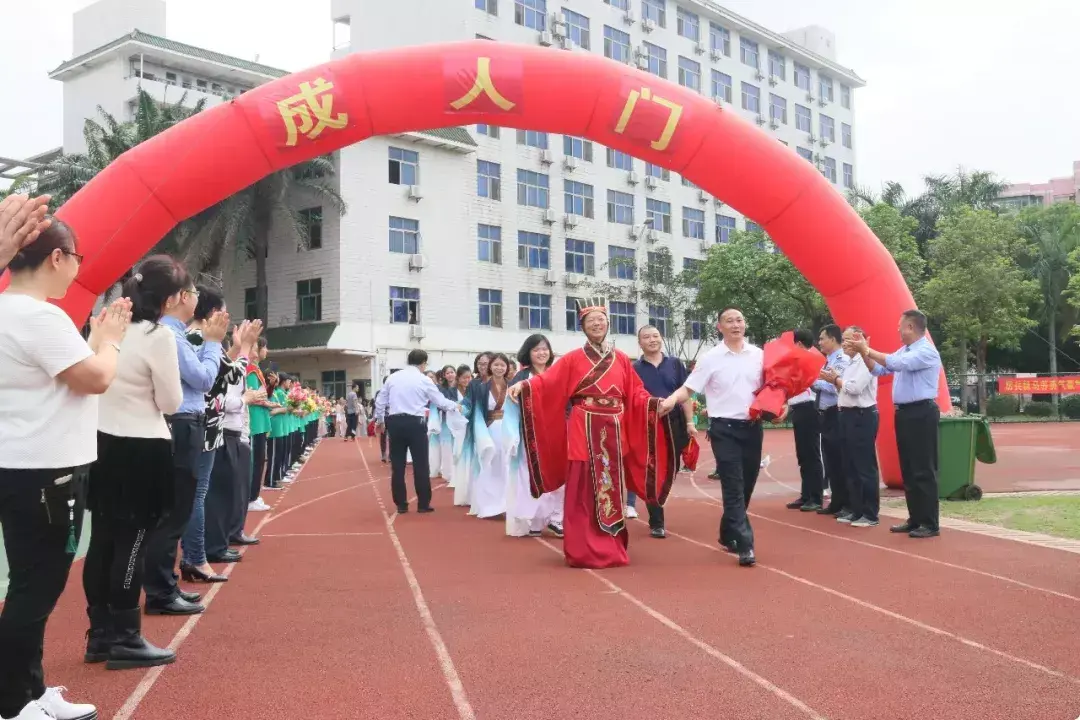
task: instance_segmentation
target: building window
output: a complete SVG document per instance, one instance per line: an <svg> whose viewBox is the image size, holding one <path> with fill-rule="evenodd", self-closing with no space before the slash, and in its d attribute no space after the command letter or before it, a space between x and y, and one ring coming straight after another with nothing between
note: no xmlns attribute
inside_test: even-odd
<svg viewBox="0 0 1080 720"><path fill-rule="evenodd" d="M845 162L842 167L843 171L843 188L849 189L854 186L853 171L853 165Z"/></svg>
<svg viewBox="0 0 1080 720"><path fill-rule="evenodd" d="M680 56L678 59L678 83L683 86L698 92L701 90L701 70L700 63Z"/></svg>
<svg viewBox="0 0 1080 720"><path fill-rule="evenodd" d="M645 167L645 175L666 181L670 181L670 170L654 164L646 162Z"/></svg>
<svg viewBox="0 0 1080 720"><path fill-rule="evenodd" d="M629 62L631 56L630 35L627 33L605 25L603 30L604 38L604 53L605 57L624 63Z"/></svg>
<svg viewBox="0 0 1080 720"><path fill-rule="evenodd" d="M595 276L595 242L568 238L566 238L565 267L566 272L574 273L591 276Z"/></svg>
<svg viewBox="0 0 1080 720"><path fill-rule="evenodd" d="M566 213L594 219L594 190L592 185L564 179L564 208Z"/></svg>
<svg viewBox="0 0 1080 720"><path fill-rule="evenodd" d="M710 21L709 33L710 39L710 50L715 53L720 53L725 56L730 57L731 53L731 47L730 34L729 30Z"/></svg>
<svg viewBox="0 0 1080 720"><path fill-rule="evenodd" d="M649 305L649 324L657 328L662 337L670 337L669 333L670 327L670 309L663 306Z"/></svg>
<svg viewBox="0 0 1080 720"><path fill-rule="evenodd" d="M323 396L327 398L336 398L345 397L347 389L346 371L342 370L321 371L321 383Z"/></svg>
<svg viewBox="0 0 1080 720"><path fill-rule="evenodd" d="M846 109L851 109L851 89L848 85L840 84L841 100L841 106Z"/></svg>
<svg viewBox="0 0 1080 720"><path fill-rule="evenodd" d="M770 94L770 119L781 124L787 124L788 120L787 115L787 100L784 98L775 94Z"/></svg>
<svg viewBox="0 0 1080 720"><path fill-rule="evenodd" d="M545 270L550 268L550 236L528 231L518 231L518 259L519 267Z"/></svg>
<svg viewBox="0 0 1080 720"><path fill-rule="evenodd" d="M417 220L391 216L389 220L389 250L394 253L415 254L419 252L419 221Z"/></svg>
<svg viewBox="0 0 1080 720"><path fill-rule="evenodd" d="M501 264L501 226L478 224L478 260L482 262L488 262L494 264Z"/></svg>
<svg viewBox="0 0 1080 720"><path fill-rule="evenodd" d="M762 231L761 226L754 222L747 219L745 222L746 230L749 233Z"/></svg>
<svg viewBox="0 0 1080 720"><path fill-rule="evenodd" d="M630 0L604 0L604 3L621 10L627 11L630 7Z"/></svg>
<svg viewBox="0 0 1080 720"><path fill-rule="evenodd" d="M722 100L731 104L733 95L733 84L731 76L712 69L711 74L712 96L713 100Z"/></svg>
<svg viewBox="0 0 1080 720"><path fill-rule="evenodd" d="M316 322L322 320L322 296L321 279L311 279L296 282L297 322Z"/></svg>
<svg viewBox="0 0 1080 720"><path fill-rule="evenodd" d="M667 70L666 49L644 41L643 45L647 53L648 61L647 71L662 78L667 78Z"/></svg>
<svg viewBox="0 0 1080 720"><path fill-rule="evenodd" d="M477 193L479 197L483 197L498 201L501 200L501 169L500 164L488 161L477 160Z"/></svg>
<svg viewBox="0 0 1080 720"><path fill-rule="evenodd" d="M669 282L673 275L672 257L669 251L665 249L647 253L647 276L651 282Z"/></svg>
<svg viewBox="0 0 1080 720"><path fill-rule="evenodd" d="M834 87L832 78L819 73L819 96L820 100L825 101L832 102L834 98Z"/></svg>
<svg viewBox="0 0 1080 720"><path fill-rule="evenodd" d="M517 136L517 144L543 149L548 149L549 145L548 133L534 130L523 130L519 129L516 134Z"/></svg>
<svg viewBox="0 0 1080 720"><path fill-rule="evenodd" d="M646 221L652 220L652 227L660 232L671 233L671 203L650 198L646 198Z"/></svg>
<svg viewBox="0 0 1080 720"><path fill-rule="evenodd" d="M389 147L389 183L400 185L418 185L419 157L418 152L406 150L394 147Z"/></svg>
<svg viewBox="0 0 1080 720"><path fill-rule="evenodd" d="M307 249L316 250L322 248L323 224L323 216L321 207L302 209L298 214L301 225L305 228L307 236Z"/></svg>
<svg viewBox="0 0 1080 720"><path fill-rule="evenodd" d="M681 184L686 187L694 189L698 189L698 186L697 186L686 178L681 176L680 175Z"/></svg>
<svg viewBox="0 0 1080 720"><path fill-rule="evenodd" d="M794 80L797 87L811 93L811 73L808 67L795 62L793 63L794 71Z"/></svg>
<svg viewBox="0 0 1080 720"><path fill-rule="evenodd" d="M662 28L666 27L666 0L642 0L642 8L641 12L643 20L652 20L658 27Z"/></svg>
<svg viewBox="0 0 1080 720"><path fill-rule="evenodd" d="M590 23L589 18L581 14L572 11L562 7L562 14L567 26L567 35L572 43L586 50L590 50Z"/></svg>
<svg viewBox="0 0 1080 720"><path fill-rule="evenodd" d="M705 211L700 209L682 207L682 232L684 237L693 239L704 240L705 236Z"/></svg>
<svg viewBox="0 0 1080 720"><path fill-rule="evenodd" d="M833 158L826 157L823 163L822 172L834 185L837 181L837 175L836 160Z"/></svg>
<svg viewBox="0 0 1080 720"><path fill-rule="evenodd" d="M500 129L498 126L483 124L478 124L476 127L476 132L481 135L496 139L500 137Z"/></svg>
<svg viewBox="0 0 1080 720"><path fill-rule="evenodd" d="M546 209L550 206L549 197L549 175L521 169L517 169L517 199L519 205Z"/></svg>
<svg viewBox="0 0 1080 720"><path fill-rule="evenodd" d="M566 330L572 332L580 329L578 314L577 303L581 300L579 298L568 296L565 303L566 326Z"/></svg>
<svg viewBox="0 0 1080 720"><path fill-rule="evenodd" d="M677 33L681 36L690 39L695 42L700 41L700 21L699 16L680 7L677 10Z"/></svg>
<svg viewBox="0 0 1080 720"><path fill-rule="evenodd" d="M610 329L613 334L632 335L636 333L636 306L634 302L614 301L610 303Z"/></svg>
<svg viewBox="0 0 1080 720"><path fill-rule="evenodd" d="M482 288L478 290L479 300L479 325L485 327L502 328L502 291L495 289L486 289Z"/></svg>
<svg viewBox="0 0 1080 720"><path fill-rule="evenodd" d="M786 80L786 58L778 52L770 49L768 52L769 72L771 76L780 80Z"/></svg>
<svg viewBox="0 0 1080 720"><path fill-rule="evenodd" d="M408 324L413 325L419 323L419 312L420 290L416 288L391 286L389 299L390 307L390 322L394 324Z"/></svg>
<svg viewBox="0 0 1080 720"><path fill-rule="evenodd" d="M257 298L258 296L257 288L246 288L244 292L244 318L248 320L254 320L258 318Z"/></svg>
<svg viewBox="0 0 1080 720"><path fill-rule="evenodd" d="M756 114L760 114L760 91L758 87L749 83L741 82L742 96L742 108Z"/></svg>
<svg viewBox="0 0 1080 720"><path fill-rule="evenodd" d="M519 25L541 31L546 30L546 0L515 0L514 15L514 22Z"/></svg>
<svg viewBox="0 0 1080 720"><path fill-rule="evenodd" d="M625 193L612 190L607 190L607 222L621 224L632 225L634 221L634 196L629 193Z"/></svg>
<svg viewBox="0 0 1080 720"><path fill-rule="evenodd" d="M795 122L796 130L805 132L812 133L812 121L810 108L795 104Z"/></svg>
<svg viewBox="0 0 1080 720"><path fill-rule="evenodd" d="M808 161L813 163L813 154L812 150L807 148L801 147L797 147L796 150L798 155Z"/></svg>
<svg viewBox="0 0 1080 720"><path fill-rule="evenodd" d="M743 64L755 68L759 68L759 44L745 37L740 37L740 59Z"/></svg>
<svg viewBox="0 0 1080 720"><path fill-rule="evenodd" d="M730 239L730 232L736 228L736 218L731 216L717 214L716 219L716 243L728 243Z"/></svg>
<svg viewBox="0 0 1080 720"><path fill-rule="evenodd" d="M607 165L611 168L630 171L634 170L634 160L632 156L628 154L611 148L607 148L606 153Z"/></svg>
<svg viewBox="0 0 1080 720"><path fill-rule="evenodd" d="M846 123L842 123L841 130L842 143L843 147L851 149L852 147L852 126Z"/></svg>
<svg viewBox="0 0 1080 720"><path fill-rule="evenodd" d="M636 251L632 248L609 245L609 276L611 279L632 280L636 277Z"/></svg>
<svg viewBox="0 0 1080 720"><path fill-rule="evenodd" d="M683 272L695 273L699 272L702 264L701 260L694 258L685 257L683 260Z"/></svg>
<svg viewBox="0 0 1080 720"><path fill-rule="evenodd" d="M565 156L577 158L587 162L593 162L593 142L582 138L566 135L564 138L564 146L563 150Z"/></svg>
<svg viewBox="0 0 1080 720"><path fill-rule="evenodd" d="M551 330L551 295L538 293L519 292L519 328L523 330Z"/></svg>
<svg viewBox="0 0 1080 720"><path fill-rule="evenodd" d="M476 9L482 10L491 15L497 16L497 4L498 0L474 0L474 5Z"/></svg>
<svg viewBox="0 0 1080 720"><path fill-rule="evenodd" d="M833 118L822 113L819 117L819 122L821 139L831 142L835 142L835 123Z"/></svg>

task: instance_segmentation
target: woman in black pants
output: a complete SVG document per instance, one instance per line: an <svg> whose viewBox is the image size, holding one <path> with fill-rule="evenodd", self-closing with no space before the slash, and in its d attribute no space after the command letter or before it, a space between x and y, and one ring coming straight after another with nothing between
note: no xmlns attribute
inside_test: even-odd
<svg viewBox="0 0 1080 720"><path fill-rule="evenodd" d="M147 258L124 284L123 292L132 302L133 322L122 344L116 380L100 400L98 434L98 460L91 466L88 504L93 530L82 574L90 626L84 660L88 663L105 662L107 670L146 667L174 662L174 651L157 648L142 638L140 604L147 536L169 509L173 498L174 463L171 431L164 417L175 413L183 400L176 337L172 329L160 323L165 315L186 324L194 305L191 279L184 267L170 257L161 255Z"/></svg>

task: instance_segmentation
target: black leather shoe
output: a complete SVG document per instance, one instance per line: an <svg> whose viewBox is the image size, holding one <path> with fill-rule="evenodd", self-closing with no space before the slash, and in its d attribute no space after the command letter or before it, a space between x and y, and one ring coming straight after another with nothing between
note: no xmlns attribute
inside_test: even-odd
<svg viewBox="0 0 1080 720"><path fill-rule="evenodd" d="M119 670L158 666L174 662L176 658L175 651L159 648L148 642L141 634L141 618L138 608L121 611L111 611L111 625L109 635L109 652L105 667L109 670Z"/></svg>
<svg viewBox="0 0 1080 720"><path fill-rule="evenodd" d="M202 613L205 609L204 605L189 602L180 597L178 597L165 604L146 604L144 612L148 615L190 615Z"/></svg>
<svg viewBox="0 0 1080 720"><path fill-rule="evenodd" d="M940 534L938 529L931 528L923 526L921 526L911 530L908 534L909 537L919 539L934 537L936 537Z"/></svg>
<svg viewBox="0 0 1080 720"><path fill-rule="evenodd" d="M829 505L820 509L816 511L817 514L826 515L838 515L843 509L842 507L834 503L830 503Z"/></svg>
<svg viewBox="0 0 1080 720"><path fill-rule="evenodd" d="M230 545L242 546L255 545L260 544L260 539L244 534L236 538L230 539Z"/></svg>
<svg viewBox="0 0 1080 720"><path fill-rule="evenodd" d="M221 555L212 557L207 556L207 561L211 563L233 563L238 562L242 559L242 555L238 552L230 549Z"/></svg>
<svg viewBox="0 0 1080 720"><path fill-rule="evenodd" d="M901 524L890 527L890 532L897 534L906 534L918 529L918 526L913 524L909 521Z"/></svg>
<svg viewBox="0 0 1080 720"><path fill-rule="evenodd" d="M408 513L409 509L409 505L397 505L397 514L404 514Z"/></svg>
<svg viewBox="0 0 1080 720"><path fill-rule="evenodd" d="M110 618L110 614L107 606L95 606L86 608L91 627L86 632L87 643L84 658L84 663L99 663L104 662L108 659L109 651L108 630Z"/></svg>
<svg viewBox="0 0 1080 720"><path fill-rule="evenodd" d="M427 507L418 508L417 512L420 513L431 513L435 511L435 508L429 506Z"/></svg>
<svg viewBox="0 0 1080 720"><path fill-rule="evenodd" d="M723 547L726 552L734 554L738 552L737 547L735 542L730 542L726 543L722 541L719 541L719 544Z"/></svg>
<svg viewBox="0 0 1080 720"><path fill-rule="evenodd" d="M661 539L666 538L666 531L664 527L657 527L650 530L650 534L652 538Z"/></svg>
<svg viewBox="0 0 1080 720"><path fill-rule="evenodd" d="M804 507L806 503L802 498L797 499L797 500L787 503L785 507L788 509L795 510L800 509Z"/></svg>
<svg viewBox="0 0 1080 720"><path fill-rule="evenodd" d="M756 557L753 549L749 549L739 553L739 565L745 567L750 567L756 565Z"/></svg>
<svg viewBox="0 0 1080 720"><path fill-rule="evenodd" d="M191 592L180 590L179 595L182 599L190 603L198 603L201 598L201 594L197 592Z"/></svg>
<svg viewBox="0 0 1080 720"><path fill-rule="evenodd" d="M819 511L823 508L819 503L809 502L804 504L799 508L801 512L815 512Z"/></svg>

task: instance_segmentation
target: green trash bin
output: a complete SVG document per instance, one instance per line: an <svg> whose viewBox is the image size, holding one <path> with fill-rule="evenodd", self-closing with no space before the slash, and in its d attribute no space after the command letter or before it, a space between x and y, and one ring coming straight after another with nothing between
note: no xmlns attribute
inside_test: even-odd
<svg viewBox="0 0 1080 720"><path fill-rule="evenodd" d="M982 490L975 482L975 460L988 464L997 462L989 423L986 417L980 415L942 416L939 427L939 499L978 500L982 495Z"/></svg>

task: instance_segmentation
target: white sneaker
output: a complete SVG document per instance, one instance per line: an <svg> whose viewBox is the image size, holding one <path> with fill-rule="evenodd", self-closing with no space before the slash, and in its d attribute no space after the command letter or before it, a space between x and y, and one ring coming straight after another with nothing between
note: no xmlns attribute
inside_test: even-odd
<svg viewBox="0 0 1080 720"><path fill-rule="evenodd" d="M68 702L63 696L66 687L48 687L37 703L49 716L58 720L96 720L98 716L95 706L88 704L77 704ZM19 718L24 717L21 713ZM33 715L29 717L37 717Z"/></svg>
<svg viewBox="0 0 1080 720"><path fill-rule="evenodd" d="M629 505L626 510L626 516L631 519L635 519L639 517L635 507Z"/></svg>
<svg viewBox="0 0 1080 720"><path fill-rule="evenodd" d="M268 511L270 508L260 497L254 501L250 502L248 506L248 511L251 512Z"/></svg>
<svg viewBox="0 0 1080 720"><path fill-rule="evenodd" d="M771 455L767 455L760 461L760 469L764 469L768 467L771 463Z"/></svg>
<svg viewBox="0 0 1080 720"><path fill-rule="evenodd" d="M47 711L36 701L31 701L22 709L18 715L10 720L55 720L55 717Z"/></svg>

